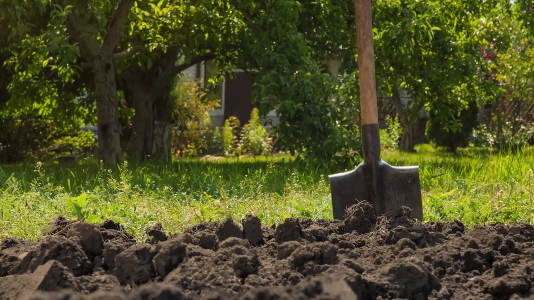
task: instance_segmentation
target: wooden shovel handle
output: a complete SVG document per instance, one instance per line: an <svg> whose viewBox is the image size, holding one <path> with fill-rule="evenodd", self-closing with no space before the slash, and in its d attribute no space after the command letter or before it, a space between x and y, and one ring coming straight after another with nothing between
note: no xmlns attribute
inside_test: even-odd
<svg viewBox="0 0 534 300"><path fill-rule="evenodd" d="M377 102L376 87L373 40L372 21L371 0L355 0L355 13L357 37L358 62L359 68L360 92L361 111L362 125L378 124Z"/></svg>

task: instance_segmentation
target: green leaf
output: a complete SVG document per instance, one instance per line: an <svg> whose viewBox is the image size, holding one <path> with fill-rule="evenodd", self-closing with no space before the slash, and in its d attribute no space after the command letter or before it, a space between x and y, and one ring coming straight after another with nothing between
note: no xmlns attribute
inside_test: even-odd
<svg viewBox="0 0 534 300"><path fill-rule="evenodd" d="M87 195L84 191L79 197L75 198L75 200L83 209L86 205Z"/></svg>
<svg viewBox="0 0 534 300"><path fill-rule="evenodd" d="M91 223L93 224L97 224L101 222L101 218L99 216L91 214L92 215L90 215L85 218L85 222Z"/></svg>

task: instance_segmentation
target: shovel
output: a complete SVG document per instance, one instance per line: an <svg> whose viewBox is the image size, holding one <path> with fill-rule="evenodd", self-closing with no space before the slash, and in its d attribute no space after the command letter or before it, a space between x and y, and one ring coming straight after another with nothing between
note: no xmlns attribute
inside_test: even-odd
<svg viewBox="0 0 534 300"><path fill-rule="evenodd" d="M377 104L374 58L372 23L371 0L355 0L356 23L360 88L361 112L363 152L363 162L353 171L329 176L330 180L334 219L343 219L347 208L361 201L366 200L374 206L377 215L385 214L402 206L411 208L411 217L422 221L423 217L422 201L418 166L406 167L394 167L380 159L380 143Z"/></svg>

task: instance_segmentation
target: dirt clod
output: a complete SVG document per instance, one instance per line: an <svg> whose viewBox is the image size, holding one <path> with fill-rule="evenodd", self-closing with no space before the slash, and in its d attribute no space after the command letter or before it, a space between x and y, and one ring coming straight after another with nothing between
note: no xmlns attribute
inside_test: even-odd
<svg viewBox="0 0 534 300"><path fill-rule="evenodd" d="M161 278L165 278L165 276L173 270L185 259L186 255L186 245L178 240L170 240L161 243L157 246L155 250L157 254L154 257L153 262L157 273Z"/></svg>
<svg viewBox="0 0 534 300"><path fill-rule="evenodd" d="M151 237L146 242L150 244L156 244L160 242L166 241L168 238L164 232L163 229L162 223L157 222L154 226L149 227L146 231L147 235Z"/></svg>
<svg viewBox="0 0 534 300"><path fill-rule="evenodd" d="M19 264L9 271L9 275L22 274L29 272L32 273L40 266L51 260L56 260L67 268L76 276L87 275L92 271L92 263L80 244L79 240L67 239L61 236L51 236L44 239L32 249L28 252L24 253L19 256L21 260Z"/></svg>
<svg viewBox="0 0 534 300"><path fill-rule="evenodd" d="M263 236L262 225L260 220L258 217L251 215L247 215L245 219L242 220L243 228L244 238L248 240L252 245L257 245L263 240Z"/></svg>
<svg viewBox="0 0 534 300"><path fill-rule="evenodd" d="M127 249L118 255L115 260L115 274L121 283L122 284L138 285L147 283L156 276L154 265L152 261L155 255L155 248L146 244L138 244Z"/></svg>
<svg viewBox="0 0 534 300"><path fill-rule="evenodd" d="M239 238L243 238L243 231L231 218L227 218L220 226L217 230L216 233L218 237L219 241L223 241L227 239L232 237Z"/></svg>
<svg viewBox="0 0 534 300"><path fill-rule="evenodd" d="M275 230L274 236L275 242L282 243L290 241L301 241L301 235L302 229L300 224L298 220L294 218L290 218L285 220L282 224L278 225Z"/></svg>
<svg viewBox="0 0 534 300"><path fill-rule="evenodd" d="M286 258L290 256L295 250L301 246L301 243L300 243L296 241L290 241L282 244L278 246L277 259L281 260Z"/></svg>
<svg viewBox="0 0 534 300"><path fill-rule="evenodd" d="M49 260L44 264L38 266L34 272L28 274L18 275L12 275L0 278L0 299L29 299L30 296L37 291L56 291L64 289L69 289L77 291L80 291L81 287L78 281L67 268L57 261L53 260Z"/></svg>
<svg viewBox="0 0 534 300"><path fill-rule="evenodd" d="M250 244L249 241L243 239L232 237L225 240L219 244L219 248L222 249L231 248L237 246L245 247L246 248L250 248Z"/></svg>
<svg viewBox="0 0 534 300"><path fill-rule="evenodd" d="M113 241L111 242L107 242L104 249L103 254L103 262L105 266L109 269L113 269L115 266L115 260L117 256L129 247L127 243L122 243L119 241Z"/></svg>
<svg viewBox="0 0 534 300"><path fill-rule="evenodd" d="M322 278L316 278L302 283L294 287L261 288L247 293L240 298L242 300L250 300L271 299L288 300L292 299L299 300L310 299L333 300L356 300L358 299L356 295L351 289L349 285L342 279L330 277L326 277Z"/></svg>
<svg viewBox="0 0 534 300"><path fill-rule="evenodd" d="M104 243L102 235L98 228L92 224L83 222L80 222L73 225L67 233L67 238L78 238L81 243L82 247L87 254L94 257L97 256L101 256L104 247Z"/></svg>
<svg viewBox="0 0 534 300"><path fill-rule="evenodd" d="M374 208L371 204L366 201L363 201L350 207L346 211L346 217L344 221L344 228L346 233L350 233L355 231L361 234L367 233L371 231L377 220Z"/></svg>
<svg viewBox="0 0 534 300"><path fill-rule="evenodd" d="M57 234L64 230L66 227L75 222L77 221L73 220L69 220L62 216L58 215L54 219L49 225L48 227L44 229L43 234L44 235L52 235Z"/></svg>
<svg viewBox="0 0 534 300"><path fill-rule="evenodd" d="M303 265L307 262L313 262L316 264L332 264L336 263L338 247L329 243L316 243L308 245L303 245L298 248L290 255L289 260L293 269L295 269Z"/></svg>
<svg viewBox="0 0 534 300"><path fill-rule="evenodd" d="M205 249L213 250L217 249L219 244L219 240L217 236L215 234L206 232L201 232L195 236L198 241L198 245Z"/></svg>

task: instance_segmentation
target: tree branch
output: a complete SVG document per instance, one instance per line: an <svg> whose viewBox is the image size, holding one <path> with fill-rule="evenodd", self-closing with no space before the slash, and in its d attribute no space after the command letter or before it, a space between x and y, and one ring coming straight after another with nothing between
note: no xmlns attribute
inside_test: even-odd
<svg viewBox="0 0 534 300"><path fill-rule="evenodd" d="M121 52L115 53L113 55L113 59L116 61L129 58L139 53L146 53L150 51L148 47L137 45L135 45Z"/></svg>
<svg viewBox="0 0 534 300"><path fill-rule="evenodd" d="M90 60L93 56L97 54L99 47L98 42L93 38L88 37L85 33L86 33L86 28L87 26L84 21L80 18L74 13L69 13L67 17L67 29L70 35L79 43L82 56L87 60Z"/></svg>
<svg viewBox="0 0 534 300"><path fill-rule="evenodd" d="M136 45L133 46L123 51L116 53L113 54L113 60L116 61L126 59L140 53L146 53L150 52L150 49L144 46ZM93 67L92 63L88 62L86 63L82 63L82 68L87 69L89 69ZM158 46L157 48L153 49L153 51L156 51L160 49Z"/></svg>
<svg viewBox="0 0 534 300"><path fill-rule="evenodd" d="M208 53L210 54L200 55L191 60L192 61L188 63L184 63L180 65L176 66L170 62L160 75L155 79L150 92L156 94L163 90L173 77L182 72L188 68L194 65L202 62L208 60L213 59L217 56L213 53Z"/></svg>
<svg viewBox="0 0 534 300"><path fill-rule="evenodd" d="M121 33L127 21L129 13L134 4L134 0L121 0L118 5L115 11L111 20L110 25L106 34L102 48L103 52L111 53L115 47L118 42Z"/></svg>

